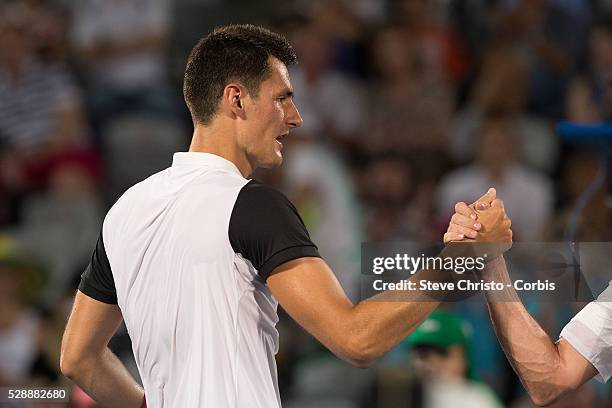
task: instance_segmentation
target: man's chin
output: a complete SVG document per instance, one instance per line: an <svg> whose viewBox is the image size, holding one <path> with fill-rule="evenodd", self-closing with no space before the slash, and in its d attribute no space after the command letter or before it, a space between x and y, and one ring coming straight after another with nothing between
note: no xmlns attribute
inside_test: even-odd
<svg viewBox="0 0 612 408"><path fill-rule="evenodd" d="M257 167L269 169L273 168L278 167L282 164L283 160L283 156L279 153L273 160L267 161L266 163L262 163Z"/></svg>

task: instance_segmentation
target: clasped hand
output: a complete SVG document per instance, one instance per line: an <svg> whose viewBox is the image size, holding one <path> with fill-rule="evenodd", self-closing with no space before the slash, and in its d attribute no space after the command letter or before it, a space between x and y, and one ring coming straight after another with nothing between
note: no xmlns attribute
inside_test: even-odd
<svg viewBox="0 0 612 408"><path fill-rule="evenodd" d="M503 201L497 197L495 188L490 188L483 196L470 205L459 201L455 206L455 212L451 218L447 231L444 235L444 243L458 242L482 244L488 244L480 246L486 247L491 259L507 251L512 246L512 237L511 222L504 210Z"/></svg>

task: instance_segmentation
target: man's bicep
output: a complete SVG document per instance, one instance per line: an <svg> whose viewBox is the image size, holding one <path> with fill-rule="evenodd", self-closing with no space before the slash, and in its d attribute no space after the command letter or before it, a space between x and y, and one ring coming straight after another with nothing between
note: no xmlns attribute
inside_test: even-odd
<svg viewBox="0 0 612 408"><path fill-rule="evenodd" d="M104 303L88 296L80 291L77 291L73 308L67 324L62 343L62 354L66 357L79 359L87 356L94 355L104 350L110 340L115 333L122 321L122 315L118 305Z"/></svg>
<svg viewBox="0 0 612 408"><path fill-rule="evenodd" d="M565 382L573 389L577 388L598 374L597 369L568 341L565 338L561 337L557 343L557 347L563 369L563 381Z"/></svg>
<svg viewBox="0 0 612 408"><path fill-rule="evenodd" d="M337 342L341 337L353 306L351 302L346 295L334 274L323 259L312 257L303 257L285 263L275 268L267 281L268 286L279 303L291 317L305 329L333 351L338 351Z"/></svg>

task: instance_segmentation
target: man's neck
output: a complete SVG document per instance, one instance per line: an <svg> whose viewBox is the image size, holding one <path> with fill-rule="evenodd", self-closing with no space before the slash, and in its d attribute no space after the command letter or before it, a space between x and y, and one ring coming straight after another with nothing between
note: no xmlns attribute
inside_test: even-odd
<svg viewBox="0 0 612 408"><path fill-rule="evenodd" d="M201 125L197 125L194 130L192 140L190 145L189 152L200 152L213 154L221 157L233 163L245 178L251 175L255 167L248 159L244 152L238 146L235 139L235 135L228 131L220 129L220 127L214 125L207 127Z"/></svg>

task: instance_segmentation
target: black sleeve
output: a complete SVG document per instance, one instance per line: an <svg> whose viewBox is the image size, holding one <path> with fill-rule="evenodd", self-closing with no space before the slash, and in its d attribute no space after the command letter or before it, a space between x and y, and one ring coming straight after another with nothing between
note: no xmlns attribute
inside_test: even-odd
<svg viewBox="0 0 612 408"><path fill-rule="evenodd" d="M107 304L117 304L117 298L114 280L111 270L109 261L107 257L101 232L92 256L91 261L81 276L81 281L79 286L79 290L90 297Z"/></svg>
<svg viewBox="0 0 612 408"><path fill-rule="evenodd" d="M229 227L229 238L234 251L249 260L258 271L260 275L265 281L276 267L288 261L302 257L320 257L317 248L311 240L304 224L293 204L279 191L251 180L241 189L232 212Z"/></svg>

